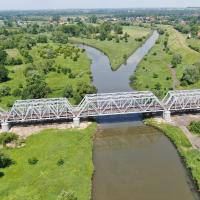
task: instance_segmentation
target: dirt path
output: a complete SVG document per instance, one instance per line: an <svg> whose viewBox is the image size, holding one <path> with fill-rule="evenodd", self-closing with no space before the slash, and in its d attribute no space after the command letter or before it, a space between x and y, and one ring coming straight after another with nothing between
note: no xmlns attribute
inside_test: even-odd
<svg viewBox="0 0 200 200"><path fill-rule="evenodd" d="M173 123L180 128L181 128L184 133L187 137L191 143L193 147L193 148L198 149L200 149L200 136L194 134L189 131L187 127L190 123L191 121L195 121L200 120L200 116L199 114L195 115L192 115L188 114L190 115L186 114L188 115L172 116L172 123Z"/></svg>
<svg viewBox="0 0 200 200"><path fill-rule="evenodd" d="M176 70L174 68L173 69L171 65L168 65L168 67L170 70L172 76L173 84L173 90L174 90L180 85L180 81L177 79Z"/></svg>

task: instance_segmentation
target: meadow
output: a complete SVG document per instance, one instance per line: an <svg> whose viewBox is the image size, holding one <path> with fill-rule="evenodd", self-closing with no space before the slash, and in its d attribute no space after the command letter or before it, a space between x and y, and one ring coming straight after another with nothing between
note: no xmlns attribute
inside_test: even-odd
<svg viewBox="0 0 200 200"><path fill-rule="evenodd" d="M157 43L150 51L146 57L141 62L136 70L133 83L131 84L134 89L141 90L151 90L155 91L157 89L157 85L159 82L160 97L164 96L168 90L175 89L185 89L200 88L200 81L192 85L184 86L180 86L180 80L186 67L190 66L200 61L200 53L193 50L188 46L185 35L179 32L170 26L161 26L168 34L168 46L169 50L167 53L164 49L165 36L161 35ZM174 53L182 55L182 62L175 68L171 68L171 63L172 57Z"/></svg>
<svg viewBox="0 0 200 200"><path fill-rule="evenodd" d="M98 49L103 52L108 56L113 70L117 70L125 61L124 56L128 57L135 51L136 51L139 46L141 46L151 33L151 29L137 26L124 26L123 28L123 32L126 33L126 31L129 35L128 42L123 41L125 40L121 40L118 44L114 39L111 41L106 40L102 41L94 39L80 38L71 38L70 41L76 43L83 43L89 45ZM143 41L135 41L140 38Z"/></svg>
<svg viewBox="0 0 200 200"><path fill-rule="evenodd" d="M0 178L0 199L3 200L48 200L55 200L57 197L63 190L67 192L73 192L76 197L80 200L88 200L91 196L91 180L93 172L92 153L92 140L95 129L95 124L94 124L83 130L72 129L62 130L53 129L51 130L45 130L35 135L28 137L24 147L13 149L4 149L3 152L9 156L16 163L0 171L4 173L4 176ZM27 160L34 158L38 160L37 164L30 164Z"/></svg>

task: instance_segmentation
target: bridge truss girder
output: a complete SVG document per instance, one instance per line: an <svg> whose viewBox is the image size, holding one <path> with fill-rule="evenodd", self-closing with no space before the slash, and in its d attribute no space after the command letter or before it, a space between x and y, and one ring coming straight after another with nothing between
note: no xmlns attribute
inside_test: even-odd
<svg viewBox="0 0 200 200"><path fill-rule="evenodd" d="M136 113L142 113L155 112L164 111L164 108L156 96L151 92L128 92L126 93L110 93L104 94L86 95L84 99L82 101L77 108L77 116L80 117L103 116L108 115L127 114Z"/></svg>
<svg viewBox="0 0 200 200"><path fill-rule="evenodd" d="M181 90L177 91L169 91L165 98L164 98L162 102L166 110L173 111L177 111L192 110L196 110L200 109L200 90Z"/></svg>
<svg viewBox="0 0 200 200"><path fill-rule="evenodd" d="M53 99L40 99L26 100L22 100L16 101L7 117L6 121L9 122L20 122L39 121L49 120L64 119L72 119L73 117L73 108L69 102L66 98L55 98Z"/></svg>

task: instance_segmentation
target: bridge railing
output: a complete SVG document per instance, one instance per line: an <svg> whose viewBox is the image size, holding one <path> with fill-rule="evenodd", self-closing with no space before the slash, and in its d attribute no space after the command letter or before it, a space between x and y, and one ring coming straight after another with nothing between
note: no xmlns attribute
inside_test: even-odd
<svg viewBox="0 0 200 200"><path fill-rule="evenodd" d="M50 99L42 99L22 100L16 101L8 115L6 121L9 122L16 122L33 121L39 120L60 119L72 119L73 117L73 108L72 106L66 98L54 98Z"/></svg>
<svg viewBox="0 0 200 200"><path fill-rule="evenodd" d="M161 102L151 91L133 92L105 93L103 94L89 94L84 97L80 104L76 106L72 106L69 101L65 98L38 99L26 100L20 100L16 101L10 111L6 112L2 109L0 109L0 118L1 122L5 122L4 124L6 127L6 123L11 123L37 121L51 120L62 119L74 119L74 121L78 122L80 118L84 117L97 116L112 115L133 113L164 112L164 119L170 120L170 111L195 110L200 110L200 90L181 90L179 91L169 91L165 98Z"/></svg>
<svg viewBox="0 0 200 200"><path fill-rule="evenodd" d="M200 90L198 89L196 90L185 90L173 91L169 91L165 98L164 98L162 102L165 108L170 111L185 110L187 110L200 109Z"/></svg>
<svg viewBox="0 0 200 200"><path fill-rule="evenodd" d="M78 117L96 116L103 115L120 114L131 113L135 113L154 112L163 111L164 109L161 102L158 99L152 92L144 91L146 92L130 92L122 93L124 92L118 93L108 93L104 94L86 95L85 97L81 102L78 107Z"/></svg>

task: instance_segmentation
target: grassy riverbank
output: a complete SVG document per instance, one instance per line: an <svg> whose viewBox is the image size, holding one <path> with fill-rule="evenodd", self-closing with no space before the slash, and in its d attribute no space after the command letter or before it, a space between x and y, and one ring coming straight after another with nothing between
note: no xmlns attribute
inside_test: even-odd
<svg viewBox="0 0 200 200"><path fill-rule="evenodd" d="M93 172L92 153L92 137L96 127L94 124L84 130L46 130L36 135L31 136L27 139L25 147L19 149L5 150L3 151L15 161L15 164L0 171L4 172L4 176L0 178L0 200L55 200L62 190L69 191L73 191L79 200L89 200L91 196L91 180ZM38 163L34 165L28 164L28 159L33 158L34 157L38 159ZM64 165L57 165L60 159L64 160Z"/></svg>
<svg viewBox="0 0 200 200"><path fill-rule="evenodd" d="M200 192L200 151L192 149L192 145L191 144L180 128L177 127L169 124L164 123L160 123L156 122L154 119L147 119L144 124L152 126L159 129L160 130L173 142L177 149L180 155L184 160L188 169L190 169L194 180L197 184L199 190Z"/></svg>
<svg viewBox="0 0 200 200"><path fill-rule="evenodd" d="M123 41L125 40L120 40L119 44L118 42L117 44L115 40L109 41L108 40L102 41L94 39L78 38L71 38L72 43L73 42L84 43L94 47L100 50L106 54L109 57L112 69L114 70L118 69L120 65L124 63L124 56L125 54L128 58L139 46L143 45L142 44L152 31L150 29L136 26L126 26L128 27L123 27L123 33L127 32L130 36L128 39L128 42ZM139 38L143 38L143 40L141 41L137 41L135 40Z"/></svg>
<svg viewBox="0 0 200 200"><path fill-rule="evenodd" d="M180 80L183 74L185 68L192 65L200 60L200 53L197 52L188 47L185 35L184 35L177 31L171 26L162 26L163 30L164 28L168 34L168 46L169 50L167 53L164 49L164 42L166 39L166 35L161 35L159 40L157 44L151 49L149 53L138 66L138 67L135 73L135 78L132 84L132 87L138 90L149 90L156 91L160 97L164 96L167 90L174 88L179 89L200 88L200 81L192 85L187 86L183 87L180 86ZM173 54L179 53L182 57L182 63L175 68L171 68L171 62Z"/></svg>

